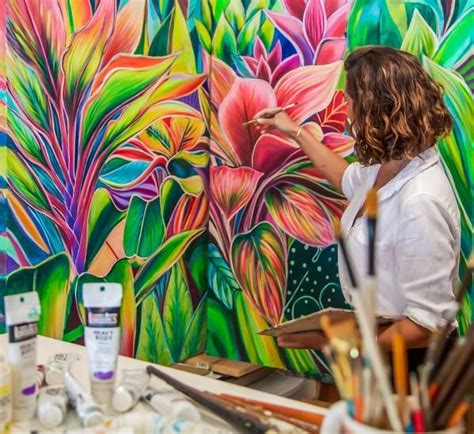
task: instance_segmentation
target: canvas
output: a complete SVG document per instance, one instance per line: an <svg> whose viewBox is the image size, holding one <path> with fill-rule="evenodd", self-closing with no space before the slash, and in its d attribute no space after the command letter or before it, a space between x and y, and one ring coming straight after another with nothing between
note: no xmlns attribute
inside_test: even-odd
<svg viewBox="0 0 474 434"><path fill-rule="evenodd" d="M256 336L258 329L330 306L346 307L338 282L337 253L330 222L342 214L345 204L343 196L329 185L292 142L276 134L258 136L253 126L242 127L259 109L299 101L289 115L312 130L315 136L348 160L353 160L351 144L343 128L346 121L342 59L349 50L368 44L388 44L414 53L433 77L443 84L455 126L452 134L438 144L444 164L456 194L462 217L462 270L473 243L472 170L474 63L468 37L474 9L469 0L86 0L8 0L0 4L1 67L1 248L0 265L2 294L32 290L39 292L43 311L40 333L79 344L83 339L82 283L89 281L122 281L125 295L121 316L122 354L164 364L172 364L207 349L208 353L328 378L325 360L317 352L280 350L272 338ZM472 287L459 317L460 331L465 331L474 314Z"/></svg>

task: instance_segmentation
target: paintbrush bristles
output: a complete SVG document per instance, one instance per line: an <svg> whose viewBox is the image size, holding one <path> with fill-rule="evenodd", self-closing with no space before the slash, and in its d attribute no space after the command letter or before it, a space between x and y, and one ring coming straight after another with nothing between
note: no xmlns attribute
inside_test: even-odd
<svg viewBox="0 0 474 434"><path fill-rule="evenodd" d="M378 200L377 195L377 191L375 188L371 188L367 194L365 206L365 208L368 218L376 218L377 216L377 204Z"/></svg>

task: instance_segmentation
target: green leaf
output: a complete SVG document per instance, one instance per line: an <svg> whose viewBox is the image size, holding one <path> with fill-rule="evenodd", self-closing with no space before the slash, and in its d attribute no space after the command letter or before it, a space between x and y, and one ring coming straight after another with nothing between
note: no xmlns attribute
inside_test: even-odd
<svg viewBox="0 0 474 434"><path fill-rule="evenodd" d="M6 290L7 295L33 291L37 291L40 300L41 308L41 315L39 323L39 334L57 339L62 339L66 317L66 307L69 290L70 262L68 256L62 252L38 264L33 267L24 267L12 273L7 277Z"/></svg>
<svg viewBox="0 0 474 434"><path fill-rule="evenodd" d="M474 8L471 8L462 15L457 22L453 24L442 40L433 58L435 62L446 68L450 68L454 69L467 59L470 54L472 57L472 38L467 37L467 35L472 35L472 30L474 27Z"/></svg>
<svg viewBox="0 0 474 434"><path fill-rule="evenodd" d="M193 282L195 286L202 295L206 293L208 289L208 259L209 255L208 250L208 234L205 232L193 242L192 247L186 251L183 257L183 261L187 266Z"/></svg>
<svg viewBox="0 0 474 434"><path fill-rule="evenodd" d="M227 310L221 303L209 297L207 304L207 326L206 353L210 355L236 360L241 360L242 358L239 352L238 345L238 335L232 321L232 311Z"/></svg>
<svg viewBox="0 0 474 434"><path fill-rule="evenodd" d="M184 277L184 273L178 265L175 265L172 270L171 275L166 294L163 310L163 321L168 343L173 359L176 361L180 360L180 356L183 346L186 329L190 324L192 316L192 303L191 296Z"/></svg>
<svg viewBox="0 0 474 434"><path fill-rule="evenodd" d="M406 32L407 21L406 12L402 3L398 0L356 0L352 8L349 18L347 31L350 50L366 45L388 45L396 48L400 47L402 41L402 37Z"/></svg>
<svg viewBox="0 0 474 434"><path fill-rule="evenodd" d="M260 26L261 18L261 12L259 11L247 22L239 34L237 41L238 43L238 48L240 53L248 53L252 47L259 30Z"/></svg>
<svg viewBox="0 0 474 434"><path fill-rule="evenodd" d="M422 16L427 23L429 27L435 31L435 34L439 35L441 33L444 22L444 13L442 5L440 0L404 0L404 4L408 14L410 22L416 10Z"/></svg>
<svg viewBox="0 0 474 434"><path fill-rule="evenodd" d="M161 216L160 199L159 197L151 201L146 201L138 196L134 196L131 201L127 214L124 233L124 248L126 256L137 256L143 258L147 258L153 254L159 246L163 240L165 230L163 221Z"/></svg>
<svg viewBox="0 0 474 434"><path fill-rule="evenodd" d="M205 49L209 54L211 51L211 47L212 43L211 40L211 36L209 32L205 26L200 22L194 19L196 31L198 35L200 43Z"/></svg>
<svg viewBox="0 0 474 434"><path fill-rule="evenodd" d="M167 58L161 58L152 63L147 59L143 58L139 58L135 61L148 65L146 66L130 68L130 59L125 58L118 60L114 67L110 62L110 71L102 70L103 80L93 94L84 108L83 128L82 145L87 144L100 122L118 108L125 104L127 106L156 84L159 78L169 71L175 60L175 56L170 56Z"/></svg>
<svg viewBox="0 0 474 434"><path fill-rule="evenodd" d="M234 310L237 322L237 326L245 351L250 362L280 369L284 369L285 365L282 359L275 341L272 337L258 335L258 332L269 327L261 315L248 300L240 290L234 293Z"/></svg>
<svg viewBox="0 0 474 434"><path fill-rule="evenodd" d="M180 53L171 69L171 73L182 73L195 74L196 70L194 50L186 20L178 0L176 0L175 4L173 20L171 25L170 48L170 53Z"/></svg>
<svg viewBox="0 0 474 434"><path fill-rule="evenodd" d="M141 306L140 319L140 327L138 333L138 340L137 349L135 355L136 358L142 360L163 365L171 365L174 361L171 355L166 338L164 329L157 302L153 294L150 294L143 302Z"/></svg>
<svg viewBox="0 0 474 434"><path fill-rule="evenodd" d="M161 186L160 196L161 198L161 214L166 226L169 222L177 204L178 204L179 200L183 194L183 190L180 185L175 179L168 177L163 182Z"/></svg>
<svg viewBox="0 0 474 434"><path fill-rule="evenodd" d="M136 313L133 274L132 267L127 258L123 258L116 262L110 270L108 274L102 277L96 276L90 273L84 273L79 276L74 283L76 295L76 301L81 312L84 313L83 300L83 287L84 283L100 283L104 282L115 283L120 283L123 288L123 295L120 313L121 339L121 354L129 357L133 356L134 337L136 322Z"/></svg>
<svg viewBox="0 0 474 434"><path fill-rule="evenodd" d="M164 56L170 53L169 40L170 30L170 26L174 15L174 11L172 11L161 24L150 45L148 54L151 56Z"/></svg>
<svg viewBox="0 0 474 434"><path fill-rule="evenodd" d="M233 309L233 292L240 290L239 284L236 280L230 267L224 259L217 247L210 243L209 248L209 268L208 273L209 287L213 292L217 299L225 305L229 309Z"/></svg>
<svg viewBox="0 0 474 434"><path fill-rule="evenodd" d="M237 53L237 44L235 36L232 28L226 20L225 15L221 15L219 20L215 31L213 37L212 44L214 55L228 64L231 64L232 56Z"/></svg>
<svg viewBox="0 0 474 434"><path fill-rule="evenodd" d="M260 28L259 35L268 51L271 47L275 32L275 28L273 24L269 19L265 19L263 23Z"/></svg>
<svg viewBox="0 0 474 434"><path fill-rule="evenodd" d="M44 193L40 183L33 175L30 168L24 165L24 164L15 153L12 149L7 149L6 154L6 158L8 170L8 181L12 186L16 192L34 205L44 210L50 211L49 203Z"/></svg>
<svg viewBox="0 0 474 434"><path fill-rule="evenodd" d="M120 221L125 218L125 213L120 211L114 204L109 192L105 189L99 188L94 193L91 205L88 221L88 242L87 249L86 266L90 265L99 251L102 247L110 233Z"/></svg>
<svg viewBox="0 0 474 434"><path fill-rule="evenodd" d="M210 0L201 0L201 21L203 25L208 31L210 34L213 28L213 26L212 28L213 18L211 8L211 2L208 1Z"/></svg>
<svg viewBox="0 0 474 434"><path fill-rule="evenodd" d="M245 10L241 0L232 0L227 8L226 7L225 14L226 18L230 25L233 29L235 34L236 34L241 30L245 23Z"/></svg>
<svg viewBox="0 0 474 434"><path fill-rule="evenodd" d="M214 0L210 2L212 13L213 18L215 22L218 22L223 14L223 13L229 6L232 0Z"/></svg>
<svg viewBox="0 0 474 434"><path fill-rule="evenodd" d="M7 59L8 83L11 90L16 96L22 112L45 129L49 131L49 116L46 95L37 74L21 60L18 56L8 54Z"/></svg>
<svg viewBox="0 0 474 434"><path fill-rule="evenodd" d="M13 109L9 108L7 111L7 120L10 133L19 146L37 161L46 166L46 161L37 139L25 122L21 120Z"/></svg>
<svg viewBox="0 0 474 434"><path fill-rule="evenodd" d="M207 325L207 295L206 293L199 303L195 311L194 312L186 331L184 340L180 355L180 360L184 360L197 354L204 352L206 347Z"/></svg>
<svg viewBox="0 0 474 434"><path fill-rule="evenodd" d="M139 271L136 277L135 283L136 299L136 304L139 305L151 291L154 285L158 280L167 271L178 261L194 239L198 237L203 232L203 228L180 233L169 238L158 250L144 265Z"/></svg>
<svg viewBox="0 0 474 434"><path fill-rule="evenodd" d="M401 49L402 50L409 52L421 59L423 55L428 57L432 56L436 47L436 35L423 18L416 10L402 44Z"/></svg>
<svg viewBox="0 0 474 434"><path fill-rule="evenodd" d="M311 356L310 351L306 350L296 349L291 349L285 348L284 351L289 364L289 368L294 372L314 373L318 372L317 366Z"/></svg>

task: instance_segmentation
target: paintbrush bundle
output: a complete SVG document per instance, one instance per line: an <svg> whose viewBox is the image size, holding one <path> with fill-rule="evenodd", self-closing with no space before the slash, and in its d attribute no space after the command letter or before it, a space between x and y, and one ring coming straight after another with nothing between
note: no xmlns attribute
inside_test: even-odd
<svg viewBox="0 0 474 434"><path fill-rule="evenodd" d="M151 375L156 376L204 407L236 428L241 432L245 432L257 434L290 433L298 434L303 433L317 433L322 420L321 415L263 402L249 400L229 395L220 395L208 392L202 392L181 382L152 366L147 366L147 372Z"/></svg>
<svg viewBox="0 0 474 434"><path fill-rule="evenodd" d="M356 421L373 427L401 432L423 432L448 429L459 425L469 406L469 400L474 396L474 325L471 326L466 336L458 337L453 345L449 347L450 335L457 312L433 334L424 364L419 368L419 374L408 372L407 350L403 333L397 322L393 325L391 337L392 344L393 388L389 380L390 368L378 344L375 311L375 233L377 214L377 194L371 189L366 202L366 211L368 223L369 251L369 275L363 287L358 283L340 225L335 221L334 231L344 258L353 289L352 296L358 327L354 323L354 319L348 318L335 324L325 315L320 319L321 327L327 336L329 343L324 352L332 370L335 381L341 395L347 402L350 416ZM466 273L456 293L456 300L459 304L471 282L474 266L474 252L469 259Z"/></svg>

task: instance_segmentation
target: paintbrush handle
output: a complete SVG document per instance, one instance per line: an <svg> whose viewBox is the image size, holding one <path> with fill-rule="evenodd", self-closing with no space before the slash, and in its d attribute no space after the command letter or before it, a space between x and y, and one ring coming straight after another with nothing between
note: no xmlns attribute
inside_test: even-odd
<svg viewBox="0 0 474 434"><path fill-rule="evenodd" d="M289 407L279 405L246 398L237 397L232 395L226 394L221 394L221 396L231 399L235 399L241 402L252 405L259 406L266 410L284 415L293 418L316 425L321 425L325 415L310 412Z"/></svg>
<svg viewBox="0 0 474 434"><path fill-rule="evenodd" d="M391 388L389 383L383 363L382 355L375 338L375 332L370 322L367 318L367 314L360 291L354 291L353 299L354 306L365 348L367 349L373 371L379 386L387 413L388 418L392 429L400 433L403 429L392 394Z"/></svg>
<svg viewBox="0 0 474 434"><path fill-rule="evenodd" d="M272 427L262 423L253 417L231 409L222 403L212 399L204 393L194 388L183 383L153 366L149 365L147 369L148 374L159 378L212 412L216 415L243 432L255 434L267 434L273 431Z"/></svg>

